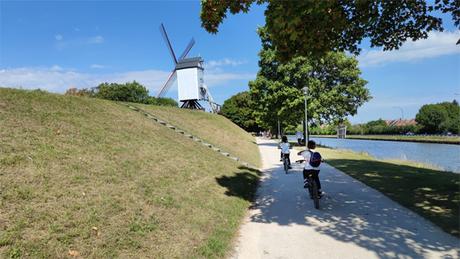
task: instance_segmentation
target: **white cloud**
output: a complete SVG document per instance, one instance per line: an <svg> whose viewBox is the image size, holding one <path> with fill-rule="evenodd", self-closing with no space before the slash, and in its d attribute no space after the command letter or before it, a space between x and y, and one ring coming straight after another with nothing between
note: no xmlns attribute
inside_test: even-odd
<svg viewBox="0 0 460 259"><path fill-rule="evenodd" d="M123 83L135 80L148 88L152 95L156 94L166 80L170 72L159 70L149 70L131 71L119 73L86 73L73 70L66 70L58 66L46 68L24 68L0 69L0 87L11 87L29 89L38 89L38 88L52 92L63 93L69 88L73 87L80 88L87 88L94 87L103 82L110 82ZM221 85L226 85L231 86L231 81L242 80L249 80L255 78L255 74L241 73L229 73L211 72L205 74L205 82L209 88ZM175 87L172 87L171 91L175 91Z"/></svg>
<svg viewBox="0 0 460 259"><path fill-rule="evenodd" d="M55 37L56 40L59 41L63 40L63 36L60 34L56 34Z"/></svg>
<svg viewBox="0 0 460 259"><path fill-rule="evenodd" d="M215 72L211 71L208 73L205 72L204 78L205 84L209 87L214 87L223 85L227 85L230 87L233 85L230 85L231 81L244 80L251 80L255 79L256 75L254 72L254 74L250 73L235 73Z"/></svg>
<svg viewBox="0 0 460 259"><path fill-rule="evenodd" d="M460 54L460 47L456 43L460 37L460 31L451 32L447 31L443 32L430 32L427 39L415 41L409 41L403 44L403 45L399 50L389 51L376 50L364 51L358 58L361 67L366 67L380 65L395 62L411 62L445 55Z"/></svg>
<svg viewBox="0 0 460 259"><path fill-rule="evenodd" d="M95 69L101 69L106 67L103 65L97 64L93 64L89 67Z"/></svg>
<svg viewBox="0 0 460 259"><path fill-rule="evenodd" d="M63 69L63 68L57 65L53 65L50 69L52 71L62 71Z"/></svg>
<svg viewBox="0 0 460 259"><path fill-rule="evenodd" d="M93 37L91 37L87 39L87 43L90 44L100 44L104 42L105 40L103 36L99 35Z"/></svg>
<svg viewBox="0 0 460 259"><path fill-rule="evenodd" d="M58 50L62 50L66 48L75 47L79 47L87 45L101 44L105 42L105 38L101 35L97 35L97 36L90 37L78 38L64 40L64 39L61 35L60 40L56 41L55 45Z"/></svg>
<svg viewBox="0 0 460 259"><path fill-rule="evenodd" d="M215 60L211 60L205 63L205 66L207 69L211 69L224 66L239 66L239 65L247 63L247 61L239 60L235 60L227 58L223 58L225 59Z"/></svg>

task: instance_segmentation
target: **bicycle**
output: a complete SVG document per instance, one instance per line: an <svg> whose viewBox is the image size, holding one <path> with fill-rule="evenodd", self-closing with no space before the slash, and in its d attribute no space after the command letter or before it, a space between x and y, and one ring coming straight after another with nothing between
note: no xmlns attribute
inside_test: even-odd
<svg viewBox="0 0 460 259"><path fill-rule="evenodd" d="M283 154L282 158L284 170L286 175L287 173L288 175L289 166L289 162L285 155Z"/></svg>
<svg viewBox="0 0 460 259"><path fill-rule="evenodd" d="M319 202L320 196L318 192L318 187L316 181L315 182L312 176L312 172L307 175L307 180L306 178L307 183L304 184L306 185L311 199L313 199L315 209L319 209Z"/></svg>

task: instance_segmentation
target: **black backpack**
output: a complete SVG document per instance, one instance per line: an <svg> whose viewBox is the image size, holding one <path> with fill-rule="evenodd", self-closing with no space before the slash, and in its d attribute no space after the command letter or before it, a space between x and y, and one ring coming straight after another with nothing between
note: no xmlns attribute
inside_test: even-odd
<svg viewBox="0 0 460 259"><path fill-rule="evenodd" d="M311 154L309 164L313 167L317 167L321 164L322 158L320 154L321 153L315 152L310 151Z"/></svg>

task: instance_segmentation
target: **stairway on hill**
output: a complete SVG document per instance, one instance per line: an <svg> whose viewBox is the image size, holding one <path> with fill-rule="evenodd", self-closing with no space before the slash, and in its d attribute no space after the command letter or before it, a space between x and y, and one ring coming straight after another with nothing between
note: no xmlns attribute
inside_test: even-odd
<svg viewBox="0 0 460 259"><path fill-rule="evenodd" d="M126 106L132 110L139 112L151 120L174 131L179 134L191 139L194 141L210 148L214 151L219 153L228 158L238 162L244 166L250 168L257 169L257 167L251 164L240 159L240 158L222 150L221 148L214 145L206 142L202 140L202 139L179 128L178 127L158 118L154 115L140 108L130 104L122 103Z"/></svg>

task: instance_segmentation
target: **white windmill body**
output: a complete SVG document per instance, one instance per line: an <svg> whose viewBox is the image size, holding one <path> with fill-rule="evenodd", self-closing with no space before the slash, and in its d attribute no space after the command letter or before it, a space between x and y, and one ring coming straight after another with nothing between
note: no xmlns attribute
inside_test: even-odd
<svg viewBox="0 0 460 259"><path fill-rule="evenodd" d="M174 62L175 67L169 76L166 82L160 90L157 97L162 97L174 83L177 83L178 91L178 99L181 104L181 108L197 109L204 110L198 101L208 101L213 112L217 112L220 110L220 106L213 101L204 82L204 70L203 66L204 60L200 57L185 58L186 56L193 46L195 42L193 38L192 39L178 60L175 55L163 24L160 25L160 30L164 38Z"/></svg>

